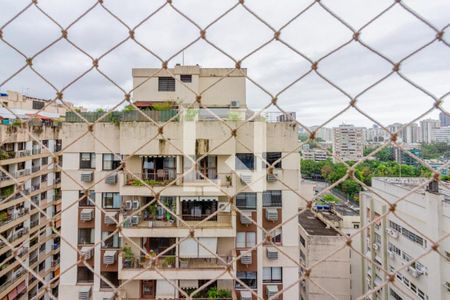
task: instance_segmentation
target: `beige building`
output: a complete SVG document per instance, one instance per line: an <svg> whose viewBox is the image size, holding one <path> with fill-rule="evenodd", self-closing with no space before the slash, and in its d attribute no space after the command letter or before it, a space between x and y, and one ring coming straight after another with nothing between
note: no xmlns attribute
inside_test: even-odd
<svg viewBox="0 0 450 300"><path fill-rule="evenodd" d="M72 103L64 100L67 106L62 104L58 101L48 104L51 100L37 98L24 95L18 92L14 91L8 91L4 93L0 93L0 107L6 107L10 109L14 109L19 112L24 111L34 111L43 110L43 113L53 113L61 116L65 115L68 106L70 107L74 107ZM85 109L80 108L76 109L83 110Z"/></svg>
<svg viewBox="0 0 450 300"><path fill-rule="evenodd" d="M415 259L429 250L432 245L429 239L436 241L449 234L450 222L450 194L446 188L433 183L425 189L416 190L396 205L396 216L392 214L371 224L365 232L362 241L362 251L374 264L361 259L363 293L382 285L383 287L373 294L373 299L434 299L439 300L450 299L450 267L448 261L450 246L450 242L448 238L439 242L439 252L443 255L438 255L432 251L427 255L415 261ZM375 219L390 209L385 201L392 202L406 195L419 184L424 182L425 178L372 178L372 187L383 200L371 192L362 192L360 197L362 226L366 226L370 221ZM392 272L408 264L407 267L395 273L395 284L383 284L387 280L383 270Z"/></svg>
<svg viewBox="0 0 450 300"><path fill-rule="evenodd" d="M76 245L90 266L115 286L126 282L119 294L120 299L136 299L177 298L181 296L180 288L188 293L209 283L201 293L206 299L208 290L215 287L236 299L255 299L242 283L248 286L264 299L286 288L280 299L297 299L299 294L298 281L298 225L294 217L301 202L296 195L299 190L299 154L295 152L287 154L298 147L297 127L289 122L269 122L265 119L246 122L245 76L231 69L204 69L197 66L177 66L166 73L160 73L149 79L158 69L133 69L133 78L136 89L133 96L136 105L159 124L170 119L158 136L158 126L135 111L119 113L120 122L100 122L92 128L96 138L85 136L72 144L88 127L72 116L67 118L62 135L63 145L71 145L64 154L64 169L70 176L78 180L81 186L63 175L63 209L67 209L62 218L62 233L72 245ZM80 299L91 295L93 300L112 297L111 287L81 263L61 275L60 293L71 299ZM198 93L225 75L229 75L203 94L201 101L226 121L218 121L208 110L185 107L196 99L183 84ZM80 259L80 253L62 243L62 270L67 269ZM270 230L287 220L292 220L272 232L270 237L265 237L260 227ZM191 159L199 158L204 155L193 172ZM159 198L141 183L141 179L159 194ZM269 171L263 162L262 157L275 167ZM240 212L230 208L229 200L235 203ZM120 233L116 232L118 221L124 223ZM125 169L120 169L120 158L126 160ZM230 135L232 128L238 128L235 138ZM197 241L190 236L190 226L196 226L191 232ZM160 256L155 262L151 259L156 255Z"/></svg>
<svg viewBox="0 0 450 300"><path fill-rule="evenodd" d="M300 255L300 262L308 268L312 266L311 272L309 276L310 280L304 280L300 282L300 293L299 299L303 300L344 299L348 300L351 299L350 249L345 247L334 254L329 255L345 244L346 238L330 226L319 217L310 211L304 211L299 217ZM300 275L304 274L304 269L300 268ZM330 215L328 217L338 221ZM333 297L329 296L327 292L333 295Z"/></svg>
<svg viewBox="0 0 450 300"><path fill-rule="evenodd" d="M360 160L363 156L364 144L365 140L364 133L364 128L360 127L356 127L352 125L343 124L338 127L333 128L333 153L341 159L345 161L356 161Z"/></svg>
<svg viewBox="0 0 450 300"><path fill-rule="evenodd" d="M0 164L1 168L0 173L0 233L2 237L0 241L0 299L50 299L44 288L42 283L29 272L28 268L37 273L49 286L48 292L58 296L59 257L60 239L52 230L52 217L55 229L60 230L60 220L56 215L61 210L60 173L54 162L54 158L49 151L56 153L62 149L59 137L60 123L55 121L60 115L46 111L29 121L30 115L37 111L28 108L32 107L32 100L27 98L20 100L24 107L20 109L11 108L13 112L19 115L18 119L12 113L0 108ZM48 111L58 111L57 107L49 106ZM31 138L30 134L46 147L41 146L35 139ZM27 267L21 265L19 258ZM12 251L13 246L16 252Z"/></svg>

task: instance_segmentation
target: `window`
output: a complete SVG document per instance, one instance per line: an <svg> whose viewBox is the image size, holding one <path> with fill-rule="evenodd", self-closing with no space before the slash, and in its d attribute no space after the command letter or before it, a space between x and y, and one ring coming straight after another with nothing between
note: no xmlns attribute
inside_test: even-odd
<svg viewBox="0 0 450 300"><path fill-rule="evenodd" d="M42 140L43 147L44 146L48 148L49 144L49 140Z"/></svg>
<svg viewBox="0 0 450 300"><path fill-rule="evenodd" d="M390 294L394 300L403 300L403 298L399 295L392 289L390 289Z"/></svg>
<svg viewBox="0 0 450 300"><path fill-rule="evenodd" d="M78 244L94 244L94 229L92 228L80 228L78 231Z"/></svg>
<svg viewBox="0 0 450 300"><path fill-rule="evenodd" d="M254 232L237 232L236 237L236 248L251 248L255 246L256 244L256 233Z"/></svg>
<svg viewBox="0 0 450 300"><path fill-rule="evenodd" d="M86 267L78 267L77 270L77 282L80 283L93 283L94 278L94 274Z"/></svg>
<svg viewBox="0 0 450 300"><path fill-rule="evenodd" d="M102 166L103 170L113 170L117 169L120 165L121 162L120 157L120 156L112 154L103 154L102 157L103 157Z"/></svg>
<svg viewBox="0 0 450 300"><path fill-rule="evenodd" d="M265 152L267 153L263 153L263 157L267 162L267 163L263 161L263 168L271 166L275 161L278 161L275 165L272 166L275 168L282 168L282 164L281 160L279 161L278 160L281 159L282 156L281 152Z"/></svg>
<svg viewBox="0 0 450 300"><path fill-rule="evenodd" d="M42 166L43 165L47 165L48 163L48 157L43 157L41 161Z"/></svg>
<svg viewBox="0 0 450 300"><path fill-rule="evenodd" d="M95 153L80 153L80 169L95 169Z"/></svg>
<svg viewBox="0 0 450 300"><path fill-rule="evenodd" d="M103 193L102 194L102 207L105 208L113 209L117 209L121 207L122 199L119 193L107 192Z"/></svg>
<svg viewBox="0 0 450 300"><path fill-rule="evenodd" d="M253 289L256 289L257 285L257 273L255 272L236 272L237 278L239 279L249 287ZM246 288L239 283L241 282L236 281L236 288Z"/></svg>
<svg viewBox="0 0 450 300"><path fill-rule="evenodd" d="M303 246L306 247L306 242L303 236L301 234L300 237L300 241Z"/></svg>
<svg viewBox="0 0 450 300"><path fill-rule="evenodd" d="M388 250L400 256L401 256L401 250L397 247L394 245L390 243L388 245Z"/></svg>
<svg viewBox="0 0 450 300"><path fill-rule="evenodd" d="M18 142L17 145L17 150L20 151L25 150L26 146L26 143L24 142Z"/></svg>
<svg viewBox="0 0 450 300"><path fill-rule="evenodd" d="M256 209L256 193L248 192L243 192L245 193L240 193L236 195L236 206L240 209Z"/></svg>
<svg viewBox="0 0 450 300"><path fill-rule="evenodd" d="M118 233L113 234L115 235L109 236L113 233L111 232L102 232L101 235L102 243L102 247L105 248L120 248L120 238Z"/></svg>
<svg viewBox="0 0 450 300"><path fill-rule="evenodd" d="M422 247L426 247L427 245L427 241L418 235L403 227L398 224L394 223L393 221L389 221L389 227L395 230L400 233L405 237L413 242L414 242L422 246Z"/></svg>
<svg viewBox="0 0 450 300"><path fill-rule="evenodd" d="M186 74L181 74L180 76L180 80L185 83L191 83L192 81L192 75Z"/></svg>
<svg viewBox="0 0 450 300"><path fill-rule="evenodd" d="M79 206L93 206L95 202L95 191L93 190L89 190L87 196L84 191L79 191L79 199L82 199L80 200L79 201Z"/></svg>
<svg viewBox="0 0 450 300"><path fill-rule="evenodd" d="M255 156L251 153L237 153L236 156L236 169L239 170L246 170L244 169L254 170L254 166L255 166L254 162L255 160Z"/></svg>
<svg viewBox="0 0 450 300"><path fill-rule="evenodd" d="M111 289L111 285L117 287L119 286L118 273L116 272L101 272L101 276L100 287L103 289ZM110 284L103 280L103 278L107 279L108 280Z"/></svg>
<svg viewBox="0 0 450 300"><path fill-rule="evenodd" d="M282 205L281 201L282 199L282 194L280 190L274 190L270 191L264 191L263 194L263 207L281 207Z"/></svg>
<svg viewBox="0 0 450 300"><path fill-rule="evenodd" d="M263 282L280 283L282 282L282 268L280 267L263 267Z"/></svg>
<svg viewBox="0 0 450 300"><path fill-rule="evenodd" d="M276 244L281 244L282 242L282 228L278 228L274 230L271 233L272 238L272 242ZM264 237L265 239L265 233L263 233Z"/></svg>
<svg viewBox="0 0 450 300"><path fill-rule="evenodd" d="M158 77L158 91L175 91L175 79L172 77Z"/></svg>
<svg viewBox="0 0 450 300"><path fill-rule="evenodd" d="M359 229L360 225L357 223L353 223L353 228L355 229Z"/></svg>
<svg viewBox="0 0 450 300"><path fill-rule="evenodd" d="M43 108L45 104L43 101L33 101L32 104L32 109L37 109L39 110Z"/></svg>
<svg viewBox="0 0 450 300"><path fill-rule="evenodd" d="M20 162L18 163L17 164L17 169L18 171L21 170L25 169L25 162Z"/></svg>
<svg viewBox="0 0 450 300"><path fill-rule="evenodd" d="M205 176L206 177L210 179L217 179L217 156L215 155L208 155L200 160L198 163L198 168L197 179L204 179ZM201 173L204 177L203 177L198 173Z"/></svg>

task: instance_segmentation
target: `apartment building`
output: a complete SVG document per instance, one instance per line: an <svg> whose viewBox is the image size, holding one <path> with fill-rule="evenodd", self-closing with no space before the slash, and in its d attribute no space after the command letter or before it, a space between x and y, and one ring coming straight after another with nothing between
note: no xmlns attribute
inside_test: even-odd
<svg viewBox="0 0 450 300"><path fill-rule="evenodd" d="M366 226L369 222L374 221L364 233L361 245L362 251L374 264L369 263L365 260L361 260L363 292L383 285L374 295L373 299L450 299L450 267L448 261L450 253L450 242L448 238L439 242L439 256L434 251L416 261L415 259L429 250L432 245L428 238L434 241L448 235L450 226L450 195L446 187L440 187L434 182L425 188L411 192L417 185L424 182L425 178L372 178L372 187L378 195L371 192L362 192L360 196L361 214L361 226ZM375 220L390 209L388 205L380 196L391 203L402 197L407 196L396 205L396 215L390 214L385 218ZM405 268L395 273L395 282L384 285L387 277L383 270L393 272L407 264Z"/></svg>
<svg viewBox="0 0 450 300"><path fill-rule="evenodd" d="M450 144L450 126L445 127L433 128L432 129L431 133L432 137L431 136L432 142L435 142L446 143Z"/></svg>
<svg viewBox="0 0 450 300"><path fill-rule="evenodd" d="M333 153L341 159L345 161L357 161L363 157L364 143L365 139L364 134L364 128L346 124L343 124L338 127L333 128Z"/></svg>
<svg viewBox="0 0 450 300"><path fill-rule="evenodd" d="M351 294L350 251L347 247L342 248L346 240L346 237L328 225L322 218L311 211L307 210L300 214L299 219L300 262L308 268L313 266L308 279L300 281L300 288L299 299L304 300L343 299L351 300ZM305 272L304 268L300 268L300 276ZM331 214L327 216L336 220ZM328 293L332 294L335 297L330 297ZM334 253L339 248L340 250Z"/></svg>
<svg viewBox="0 0 450 300"><path fill-rule="evenodd" d="M74 116L68 116L62 135L63 145L70 145L64 153L64 171L79 182L73 182L67 175L62 177L63 210L62 232L71 244L77 245L80 253L62 243L61 269L65 270L76 264L61 276L60 293L71 299L101 299L112 297L110 284L117 286L124 283L118 296L122 299L176 299L184 297L180 289L189 294L197 288L205 286L199 295L207 298L208 292L215 288L221 292L223 298L256 299L246 286L265 299L286 288L280 299L298 299L298 226L295 216L301 203L296 195L299 190L299 153L291 151L298 147L297 127L285 118L263 118L245 122L250 112L246 109L245 78L240 71L230 69L208 69L197 66L174 66L169 73L155 69L133 69L135 105L140 107L147 117L136 111L119 112L114 123L106 118L92 128L96 138L87 135L77 139L89 128ZM186 107L197 99L186 87L198 92L212 85L202 96L201 102L211 110ZM260 228L271 230L287 220L291 220L266 236ZM109 280L109 284L93 274L85 264ZM191 160L201 158L196 167ZM262 159L275 166L268 168ZM117 222L124 222L117 232ZM164 122L169 122L161 129L157 128ZM239 211L232 208L229 203L234 203ZM220 116L224 121L218 121L214 115ZM90 119L94 114L85 113ZM121 165L120 158L127 162Z"/></svg>
<svg viewBox="0 0 450 300"><path fill-rule="evenodd" d="M1 101L5 101L13 113L4 108L0 108L0 164L1 168L0 173L0 233L2 237L0 241L0 299L50 299L44 288L44 284L49 286L48 293L58 296L59 255L60 238L52 231L52 225L59 231L61 222L57 215L61 209L60 172L54 161L54 157L61 150L59 113L47 112L60 110L47 102L46 111L30 117L38 111L33 109L32 101L28 96L25 100L19 93L2 93ZM21 105L28 108L16 109L17 104L11 94L20 96ZM43 279L43 283L28 272L28 268L32 270ZM22 265L19 260L25 264L27 268Z"/></svg>
<svg viewBox="0 0 450 300"><path fill-rule="evenodd" d="M441 127L440 126L440 122L439 120L431 119L427 119L420 121L420 142L427 144L432 143L433 141L433 129Z"/></svg>
<svg viewBox="0 0 450 300"><path fill-rule="evenodd" d="M303 159L307 160L322 161L326 160L329 158L328 154L326 150L318 149L313 149L309 150L306 150L302 151L302 155Z"/></svg>

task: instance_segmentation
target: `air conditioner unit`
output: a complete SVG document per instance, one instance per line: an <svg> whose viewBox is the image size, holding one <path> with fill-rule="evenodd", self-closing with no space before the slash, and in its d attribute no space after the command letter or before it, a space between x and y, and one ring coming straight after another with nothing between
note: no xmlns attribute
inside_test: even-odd
<svg viewBox="0 0 450 300"><path fill-rule="evenodd" d="M240 106L240 102L238 100L234 100L230 102L230 108L239 108Z"/></svg>
<svg viewBox="0 0 450 300"><path fill-rule="evenodd" d="M127 210L131 210L132 208L132 204L133 206L132 201L126 201L125 204L125 209Z"/></svg>
<svg viewBox="0 0 450 300"><path fill-rule="evenodd" d="M83 289L79 291L79 295L78 299L81 300L87 300L91 298L91 287L86 287L88 288L83 288Z"/></svg>
<svg viewBox="0 0 450 300"><path fill-rule="evenodd" d="M252 264L252 253L250 252L245 252L247 253L243 253L240 259L241 264L245 265L249 265Z"/></svg>
<svg viewBox="0 0 450 300"><path fill-rule="evenodd" d="M409 266L408 269L408 271L411 275L412 276L416 278L417 278L423 274L424 272L421 270L419 270L411 266Z"/></svg>
<svg viewBox="0 0 450 300"><path fill-rule="evenodd" d="M80 220L86 222L88 222L92 220L93 219L94 211L93 209L82 209L80 213Z"/></svg>
<svg viewBox="0 0 450 300"><path fill-rule="evenodd" d="M138 209L140 206L140 201L136 200L134 200L132 204L132 208L134 209Z"/></svg>
<svg viewBox="0 0 450 300"><path fill-rule="evenodd" d="M231 205L227 202L219 202L218 205L218 210L222 212L230 212L231 210Z"/></svg>
<svg viewBox="0 0 450 300"><path fill-rule="evenodd" d="M138 216L132 216L131 219L131 224L134 225L138 225L140 222L140 217Z"/></svg>
<svg viewBox="0 0 450 300"><path fill-rule="evenodd" d="M82 247L80 251L83 256L84 256L85 260L89 260L93 255L94 249L91 247Z"/></svg>
<svg viewBox="0 0 450 300"><path fill-rule="evenodd" d="M241 300L252 300L252 295L250 291L240 291Z"/></svg>
<svg viewBox="0 0 450 300"><path fill-rule="evenodd" d="M117 183L117 174L112 174L114 175L110 175L105 178L105 183L111 185L113 185Z"/></svg>
<svg viewBox="0 0 450 300"><path fill-rule="evenodd" d="M252 182L252 175L250 174L240 174L240 176L241 182L248 185L249 184Z"/></svg>
<svg viewBox="0 0 450 300"><path fill-rule="evenodd" d="M278 179L278 175L274 173L270 174L268 173L266 176L267 183L268 182L276 182Z"/></svg>
<svg viewBox="0 0 450 300"><path fill-rule="evenodd" d="M114 264L115 260L116 251L105 251L104 253L103 260L103 264L110 265Z"/></svg>
<svg viewBox="0 0 450 300"><path fill-rule="evenodd" d="M241 212L240 217L240 223L243 225L248 225L252 224L251 218L252 220L251 212Z"/></svg>
<svg viewBox="0 0 450 300"><path fill-rule="evenodd" d="M267 247L266 251L266 255L269 260L274 260L278 259L278 250L276 248L272 247Z"/></svg>
<svg viewBox="0 0 450 300"><path fill-rule="evenodd" d="M81 178L80 178L82 182L89 183L93 181L94 179L94 174L92 171L91 173L87 173L81 174Z"/></svg>
<svg viewBox="0 0 450 300"><path fill-rule="evenodd" d="M276 294L278 293L278 287L275 285L268 285L266 286L266 290L267 298L270 299L278 299L278 297L272 298L270 297L272 297Z"/></svg>
<svg viewBox="0 0 450 300"><path fill-rule="evenodd" d="M378 251L379 249L379 245L375 243L372 245L373 250Z"/></svg>
<svg viewBox="0 0 450 300"><path fill-rule="evenodd" d="M266 208L266 213L265 215L267 220L273 222L278 221L278 210L275 208Z"/></svg>
<svg viewBox="0 0 450 300"><path fill-rule="evenodd" d="M386 229L386 232L392 237L396 239L397 237L398 239L399 233L397 231L391 228L387 228L389 229Z"/></svg>

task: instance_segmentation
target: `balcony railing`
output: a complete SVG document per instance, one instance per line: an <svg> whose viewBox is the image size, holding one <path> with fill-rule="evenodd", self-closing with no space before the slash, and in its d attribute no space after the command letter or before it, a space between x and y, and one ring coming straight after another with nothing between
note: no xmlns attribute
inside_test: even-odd
<svg viewBox="0 0 450 300"><path fill-rule="evenodd" d="M7 224L22 217L28 213L28 208L21 208L23 209L16 210L8 214L6 219L2 221L0 221L0 226L6 225Z"/></svg>
<svg viewBox="0 0 450 300"><path fill-rule="evenodd" d="M212 258L185 258L174 256L169 256L165 256L159 257L154 261L149 257L145 257L143 256L138 258L122 259L122 265L123 269L150 269L154 268L163 269L212 269L223 268L227 266L232 260L232 256L220 256Z"/></svg>
<svg viewBox="0 0 450 300"><path fill-rule="evenodd" d="M174 170L165 169L161 169L153 173L134 173L133 172L134 176L130 174L125 174L125 185L137 186L141 186L145 185L140 180L151 186L163 186L168 184L172 182L177 176Z"/></svg>

